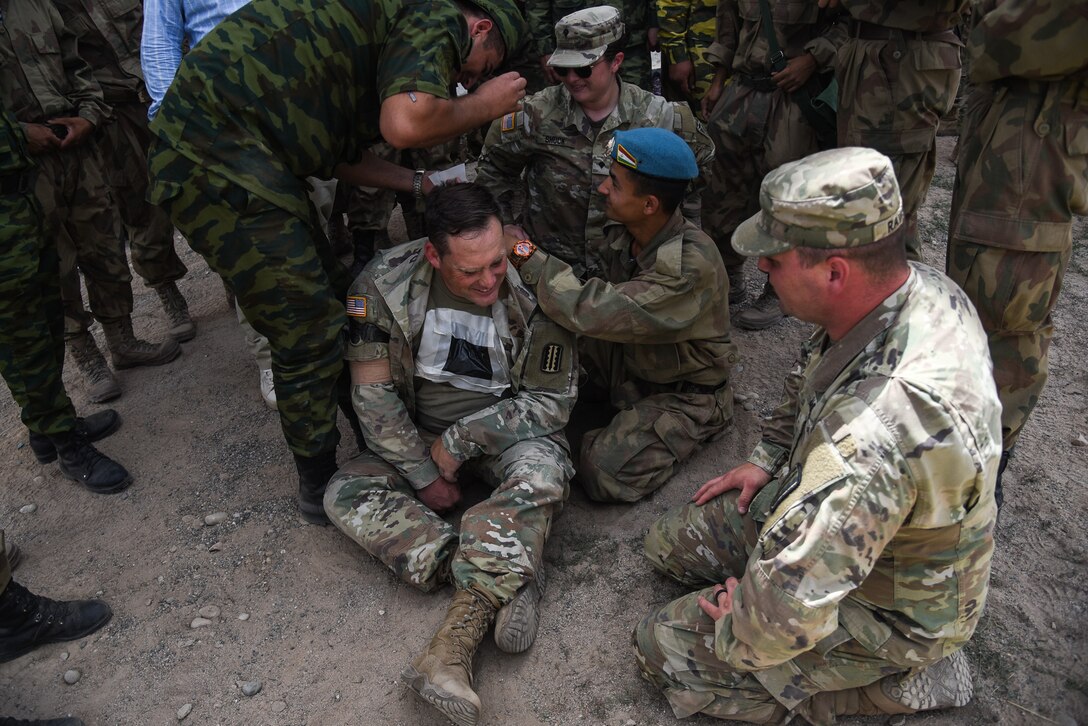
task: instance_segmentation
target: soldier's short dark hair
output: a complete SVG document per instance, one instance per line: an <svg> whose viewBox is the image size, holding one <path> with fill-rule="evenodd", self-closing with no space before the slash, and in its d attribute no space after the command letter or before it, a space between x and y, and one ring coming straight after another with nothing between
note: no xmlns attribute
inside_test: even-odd
<svg viewBox="0 0 1088 726"><path fill-rule="evenodd" d="M429 239L442 257L449 251L449 237L487 230L493 220L501 220L500 208L494 196L486 187L473 183L457 183L436 187L426 198L426 208L424 218L425 229Z"/></svg>
<svg viewBox="0 0 1088 726"><path fill-rule="evenodd" d="M668 179L641 174L633 170L629 176L634 179L637 193L641 195L652 195L658 199L664 212L670 215L678 208L683 201L690 183L688 180Z"/></svg>
<svg viewBox="0 0 1088 726"><path fill-rule="evenodd" d="M618 52L625 52L628 45L628 34L625 32L621 37L607 46L604 52L604 57L609 61L613 60Z"/></svg>
<svg viewBox="0 0 1088 726"><path fill-rule="evenodd" d="M860 246L836 248L819 248L797 247L798 261L803 268L810 268L833 256L845 258L860 266L876 280L883 281L900 272L907 263L905 236L906 225L901 225L898 229L876 242Z"/></svg>
<svg viewBox="0 0 1088 726"><path fill-rule="evenodd" d="M491 20L495 24L494 31L487 34L484 43L484 47L490 49L499 51L504 59L507 58L507 51L506 44L499 30L497 21L484 9L469 0L455 0L455 5L464 13L472 17Z"/></svg>

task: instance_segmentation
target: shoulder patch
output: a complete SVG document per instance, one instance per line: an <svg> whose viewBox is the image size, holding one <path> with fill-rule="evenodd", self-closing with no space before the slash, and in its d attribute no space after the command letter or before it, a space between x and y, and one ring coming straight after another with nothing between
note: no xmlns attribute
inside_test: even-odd
<svg viewBox="0 0 1088 726"><path fill-rule="evenodd" d="M515 112L504 115L501 121L500 128L503 133L511 132L516 129L516 119L517 113Z"/></svg>
<svg viewBox="0 0 1088 726"><path fill-rule="evenodd" d="M346 306L346 315L366 319L368 310L368 300L366 296L348 296Z"/></svg>
<svg viewBox="0 0 1088 726"><path fill-rule="evenodd" d="M564 347L556 343L548 343L544 348L541 354L540 361L540 368L541 372L551 374L560 372L564 353Z"/></svg>

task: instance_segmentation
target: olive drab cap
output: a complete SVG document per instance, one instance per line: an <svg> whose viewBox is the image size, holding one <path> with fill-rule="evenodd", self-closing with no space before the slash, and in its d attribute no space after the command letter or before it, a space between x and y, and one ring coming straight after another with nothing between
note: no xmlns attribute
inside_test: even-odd
<svg viewBox="0 0 1088 726"><path fill-rule="evenodd" d="M468 0L471 4L475 5L485 12L491 18L503 39L505 46L505 64L515 57L529 38L529 31L528 26L515 0Z"/></svg>
<svg viewBox="0 0 1088 726"><path fill-rule="evenodd" d="M759 195L761 211L741 224L733 234L732 247L744 256L771 256L799 247L829 249L862 246L876 242L892 233L902 224L904 219L900 191L890 159L871 148L846 147L816 153L797 161L785 164L767 174L762 181Z"/></svg>
<svg viewBox="0 0 1088 726"><path fill-rule="evenodd" d="M556 49L549 59L548 65L560 67L585 67L597 62L602 58L608 45L622 38L625 30L620 11L616 8L607 5L580 10L565 16L559 20L555 27Z"/></svg>

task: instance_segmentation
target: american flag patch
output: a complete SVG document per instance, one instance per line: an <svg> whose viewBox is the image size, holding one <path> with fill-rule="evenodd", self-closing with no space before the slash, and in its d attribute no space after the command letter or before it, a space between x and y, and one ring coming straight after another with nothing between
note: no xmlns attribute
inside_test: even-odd
<svg viewBox="0 0 1088 726"><path fill-rule="evenodd" d="M509 132L514 130L515 128L516 113L509 113L504 115L501 121L500 127L502 132Z"/></svg>
<svg viewBox="0 0 1088 726"><path fill-rule="evenodd" d="M362 318L367 318L367 298L364 296L348 296L346 307L346 315L355 317Z"/></svg>

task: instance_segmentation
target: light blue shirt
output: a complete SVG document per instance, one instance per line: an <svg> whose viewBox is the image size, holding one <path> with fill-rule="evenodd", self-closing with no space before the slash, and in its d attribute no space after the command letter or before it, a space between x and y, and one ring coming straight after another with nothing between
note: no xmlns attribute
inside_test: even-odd
<svg viewBox="0 0 1088 726"><path fill-rule="evenodd" d="M183 41L187 38L191 48L226 17L242 6L248 4L249 0L145 0L143 8L143 31L141 47L141 63L147 90L152 100L148 113L149 118L153 118L180 65L182 54Z"/></svg>

